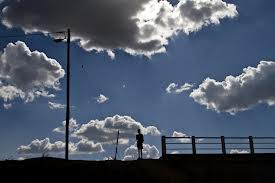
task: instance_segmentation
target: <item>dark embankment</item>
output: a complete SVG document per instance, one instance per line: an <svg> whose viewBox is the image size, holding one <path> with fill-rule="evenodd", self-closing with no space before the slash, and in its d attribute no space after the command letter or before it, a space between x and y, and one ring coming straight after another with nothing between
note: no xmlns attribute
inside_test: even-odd
<svg viewBox="0 0 275 183"><path fill-rule="evenodd" d="M66 161L61 159L45 158L32 159L21 161L4 161L0 162L1 180L7 180L2 182L10 182L14 180L19 180L22 182L51 182L67 180L78 183L85 182L158 182L172 182L191 183L198 182L202 183L207 182L216 183L235 183L239 182L244 183L275 183L275 155L269 154L263 155L199 155L171 156L164 160L153 160L131 161L127 162L119 161Z"/></svg>

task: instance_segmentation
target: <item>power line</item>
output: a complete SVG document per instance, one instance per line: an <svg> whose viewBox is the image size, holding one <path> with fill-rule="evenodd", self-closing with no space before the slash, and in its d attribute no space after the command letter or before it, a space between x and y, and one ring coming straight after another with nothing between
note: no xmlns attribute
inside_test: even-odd
<svg viewBox="0 0 275 183"><path fill-rule="evenodd" d="M37 36L43 36L40 34L19 34L17 35L10 35L0 36L0 38L10 38L23 37Z"/></svg>
<svg viewBox="0 0 275 183"><path fill-rule="evenodd" d="M22 34L8 35L0 35L0 39L3 38L9 38L24 37L39 36L44 36L46 35L42 33L35 33L31 34ZM52 32L46 33L47 37L48 36L52 34L65 34L65 31L59 31L55 32Z"/></svg>

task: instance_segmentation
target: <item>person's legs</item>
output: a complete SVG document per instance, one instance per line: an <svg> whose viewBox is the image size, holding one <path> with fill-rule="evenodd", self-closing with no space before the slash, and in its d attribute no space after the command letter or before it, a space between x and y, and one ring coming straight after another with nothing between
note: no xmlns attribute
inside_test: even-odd
<svg viewBox="0 0 275 183"><path fill-rule="evenodd" d="M138 146L138 159L140 159L140 148Z"/></svg>
<svg viewBox="0 0 275 183"><path fill-rule="evenodd" d="M138 155L138 159L141 159L142 157L142 153L141 152L142 148L139 143L138 145L137 143Z"/></svg>

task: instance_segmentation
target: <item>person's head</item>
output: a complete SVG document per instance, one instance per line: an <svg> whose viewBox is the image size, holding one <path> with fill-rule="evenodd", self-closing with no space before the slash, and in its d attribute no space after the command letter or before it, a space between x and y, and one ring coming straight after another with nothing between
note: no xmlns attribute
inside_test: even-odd
<svg viewBox="0 0 275 183"><path fill-rule="evenodd" d="M140 129L137 130L138 134L142 133L141 132Z"/></svg>

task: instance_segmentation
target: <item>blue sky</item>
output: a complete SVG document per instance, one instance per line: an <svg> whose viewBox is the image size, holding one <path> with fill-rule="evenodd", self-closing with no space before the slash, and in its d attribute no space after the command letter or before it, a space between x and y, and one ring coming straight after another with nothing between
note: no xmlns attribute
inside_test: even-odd
<svg viewBox="0 0 275 183"><path fill-rule="evenodd" d="M181 85L188 83L194 84L194 90L208 77L222 82L227 75L239 76L247 66L257 67L261 60L274 61L275 57L274 47L275 39L274 35L275 29L274 21L275 15L274 8L275 4L272 0L258 1L260 0L241 1L229 0L224 2L235 4L238 12L238 17L221 19L219 25L209 25L196 32L192 32L188 35L180 33L169 38L169 43L166 47L166 53L155 54L150 58L143 56L135 56L125 53L122 49L115 51L116 56L113 60L104 52L99 53L86 51L74 42L71 47L72 74L71 85L71 102L73 107L71 115L80 125L96 119L103 120L107 117L112 117L116 115L129 116L146 126L156 126L163 135L171 136L174 130L188 135L203 136L275 136L275 114L274 107L263 104L257 105L247 110L238 112L233 115L226 112L217 112L197 103L189 96L193 89L177 94L166 93L166 89L171 82ZM53 98L39 97L32 102L26 103L18 98L9 102L13 106L8 110L3 107L4 101L0 100L1 107L0 112L1 119L0 126L0 157L5 158L9 156L20 157L16 150L19 146L28 144L35 139L43 139L47 137L53 142L64 139L64 135L52 132L54 128L58 127L65 118L65 109L51 110L48 105L48 101L65 104L65 77L60 82L61 91L49 90L57 96ZM58 61L65 70L66 66L66 43L55 44L50 37L40 36L19 38L1 39L1 52L10 42L14 43L19 40L24 42L32 51L37 50ZM113 155L114 145L103 146L106 152L86 155L71 155L76 159L99 159ZM12 35L25 33L19 28L8 29L5 25L0 25L0 35ZM145 142L154 145L160 150L160 136L145 136ZM105 103L100 104L94 99L101 94L109 98ZM120 146L120 157L123 158L124 149L133 144L132 138L129 144Z"/></svg>

